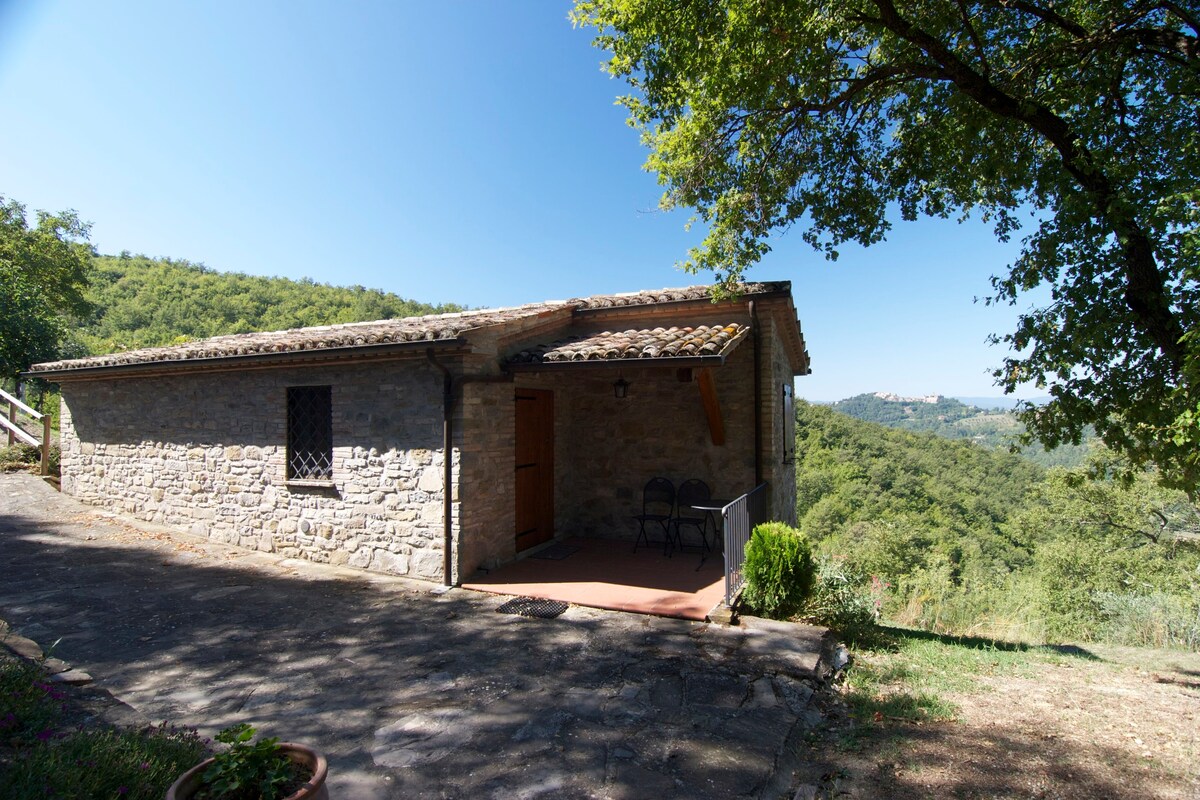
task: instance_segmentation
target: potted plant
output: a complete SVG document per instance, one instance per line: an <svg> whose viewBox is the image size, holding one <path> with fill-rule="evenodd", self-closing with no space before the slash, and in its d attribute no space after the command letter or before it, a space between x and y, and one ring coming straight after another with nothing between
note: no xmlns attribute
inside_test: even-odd
<svg viewBox="0 0 1200 800"><path fill-rule="evenodd" d="M260 739L253 744L254 727L243 723L223 730L216 736L216 740L229 746L226 750L215 755L183 774L168 790L165 800L329 800L326 786L327 762L323 755L303 745L279 741L276 737Z"/></svg>

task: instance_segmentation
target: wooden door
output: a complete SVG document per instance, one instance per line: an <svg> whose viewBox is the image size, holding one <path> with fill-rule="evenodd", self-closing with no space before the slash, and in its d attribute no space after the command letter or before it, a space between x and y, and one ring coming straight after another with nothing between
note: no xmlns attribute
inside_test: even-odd
<svg viewBox="0 0 1200 800"><path fill-rule="evenodd" d="M515 398L516 412L515 459L515 520L516 548L518 552L551 539L554 535L553 392L548 390L517 389Z"/></svg>

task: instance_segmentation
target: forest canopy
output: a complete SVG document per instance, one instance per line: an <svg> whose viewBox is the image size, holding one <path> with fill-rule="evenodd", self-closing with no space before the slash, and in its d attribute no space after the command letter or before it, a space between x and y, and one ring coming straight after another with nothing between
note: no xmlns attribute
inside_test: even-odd
<svg viewBox="0 0 1200 800"><path fill-rule="evenodd" d="M122 254L117 256L99 256L94 259L87 296L96 312L84 318L74 338L75 348L80 353L100 353L171 344L219 335L395 318L463 310L454 304L429 305L363 286L339 287L302 280L220 272L183 260Z"/></svg>
<svg viewBox="0 0 1200 800"><path fill-rule="evenodd" d="M987 635L1024 641L1106 639L1114 642L1200 649L1200 510L1181 492L1162 487L1146 472L1127 483L1116 479L1111 454L1100 447L1083 467L1044 469L1015 454L854 419L828 407L797 403L797 516L802 531L816 543L817 551L859 582L884 588L881 611L887 619L945 633Z"/></svg>

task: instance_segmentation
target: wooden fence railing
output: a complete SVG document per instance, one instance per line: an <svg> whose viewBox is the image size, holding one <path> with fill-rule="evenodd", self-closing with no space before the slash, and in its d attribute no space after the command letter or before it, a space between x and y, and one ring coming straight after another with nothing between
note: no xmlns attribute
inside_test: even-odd
<svg viewBox="0 0 1200 800"><path fill-rule="evenodd" d="M51 441L51 417L40 413L15 397L0 389L0 398L8 405L7 414L0 416L0 425L7 433L7 441L10 446L18 441L40 448L40 474L49 475L49 457ZM22 415L30 418L35 423L41 421L42 434L41 439L27 430L21 423Z"/></svg>

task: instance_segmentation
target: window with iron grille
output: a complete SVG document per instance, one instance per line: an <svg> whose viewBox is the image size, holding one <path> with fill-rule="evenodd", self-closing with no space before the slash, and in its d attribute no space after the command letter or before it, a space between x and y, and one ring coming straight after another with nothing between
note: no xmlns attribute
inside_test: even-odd
<svg viewBox="0 0 1200 800"><path fill-rule="evenodd" d="M292 480L332 480L332 406L330 386L295 386L287 388L287 479Z"/></svg>

